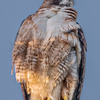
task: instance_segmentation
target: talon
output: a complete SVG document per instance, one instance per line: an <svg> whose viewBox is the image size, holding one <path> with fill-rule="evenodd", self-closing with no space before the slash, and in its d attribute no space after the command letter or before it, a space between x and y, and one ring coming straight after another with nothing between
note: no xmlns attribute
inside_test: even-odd
<svg viewBox="0 0 100 100"><path fill-rule="evenodd" d="M50 94L47 98L47 100L54 100L54 99Z"/></svg>
<svg viewBox="0 0 100 100"><path fill-rule="evenodd" d="M47 99L47 100L51 100L48 96Z"/></svg>
<svg viewBox="0 0 100 100"><path fill-rule="evenodd" d="M68 100L67 96L65 94L64 99L64 100Z"/></svg>

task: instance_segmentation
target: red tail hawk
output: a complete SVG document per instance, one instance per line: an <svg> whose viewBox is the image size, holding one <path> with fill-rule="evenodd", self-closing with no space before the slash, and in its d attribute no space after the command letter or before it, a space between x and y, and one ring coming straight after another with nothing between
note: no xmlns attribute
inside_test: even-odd
<svg viewBox="0 0 100 100"><path fill-rule="evenodd" d="M80 100L80 96L83 84L85 71L85 52L87 47L86 44L85 38L82 30L80 26L76 21L77 17L77 12L72 8L74 3L73 0L44 0L43 4L35 14L31 15L25 19L21 25L16 38L14 47L12 55L13 61L13 66L15 66L16 78L18 82L20 82L22 90L24 100Z"/></svg>

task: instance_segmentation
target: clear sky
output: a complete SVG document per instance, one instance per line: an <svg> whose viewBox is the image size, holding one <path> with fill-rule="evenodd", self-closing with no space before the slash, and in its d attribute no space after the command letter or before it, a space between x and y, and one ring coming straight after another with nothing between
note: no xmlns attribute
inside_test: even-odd
<svg viewBox="0 0 100 100"><path fill-rule="evenodd" d="M0 100L23 100L21 92L20 85L16 82L15 78L15 74L14 73L11 77L11 72L12 60L11 55L14 42L17 32L21 23L27 16L36 12L40 6L42 4L43 0L0 0ZM84 85L82 93L81 100L99 100L100 96L100 57L99 59L100 55L100 0L75 0L75 7L74 7L78 12L78 17L77 21L79 22L82 27L84 31L88 46L87 58L86 62L86 72Z"/></svg>

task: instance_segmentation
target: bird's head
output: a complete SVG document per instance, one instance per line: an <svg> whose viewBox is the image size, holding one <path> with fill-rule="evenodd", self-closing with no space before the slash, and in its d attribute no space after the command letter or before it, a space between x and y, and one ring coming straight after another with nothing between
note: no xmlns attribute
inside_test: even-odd
<svg viewBox="0 0 100 100"><path fill-rule="evenodd" d="M43 4L44 6L49 5L59 5L71 7L74 5L74 0L44 0Z"/></svg>

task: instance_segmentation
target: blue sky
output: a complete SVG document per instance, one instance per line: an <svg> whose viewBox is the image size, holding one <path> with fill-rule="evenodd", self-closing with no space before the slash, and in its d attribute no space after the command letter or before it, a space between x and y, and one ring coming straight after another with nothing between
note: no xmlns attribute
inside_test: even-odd
<svg viewBox="0 0 100 100"><path fill-rule="evenodd" d="M15 38L18 30L21 23L27 16L36 12L40 6L42 4L43 0L0 0L0 48L0 72L0 99L3 100L23 100L21 92L20 85L16 82L15 78L15 74L14 73L11 77L11 72L12 60L11 55ZM99 100L100 90L100 64L99 66L100 60L99 62L100 58L100 34L100 0L75 0L75 7L74 7L78 12L78 17L77 21L79 22L82 27L84 31L88 46L88 49L86 63L86 72L84 85L82 93L81 100Z"/></svg>

